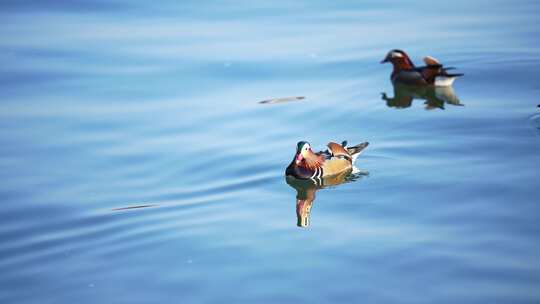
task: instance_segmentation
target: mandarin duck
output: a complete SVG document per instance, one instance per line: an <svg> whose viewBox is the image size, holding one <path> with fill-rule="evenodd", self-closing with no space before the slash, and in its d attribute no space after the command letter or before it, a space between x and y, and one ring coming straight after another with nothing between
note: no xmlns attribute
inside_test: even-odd
<svg viewBox="0 0 540 304"><path fill-rule="evenodd" d="M391 75L391 80L393 84L399 83L409 85L420 85L447 86L451 86L456 78L465 75L461 73L448 73L448 70L455 69L452 67L444 67L434 58L430 56L423 57L423 60L426 65L421 67L416 67L407 54L403 50L394 49L389 52L381 62L382 63L390 62L393 66L393 71Z"/></svg>
<svg viewBox="0 0 540 304"><path fill-rule="evenodd" d="M301 140L297 145L295 157L286 169L286 176L291 176L300 179L310 179L314 180L336 175L344 172L348 172L352 171L354 161L369 144L368 141L348 148L345 140L341 145L333 142L327 144L328 149L317 153L313 152L309 143Z"/></svg>

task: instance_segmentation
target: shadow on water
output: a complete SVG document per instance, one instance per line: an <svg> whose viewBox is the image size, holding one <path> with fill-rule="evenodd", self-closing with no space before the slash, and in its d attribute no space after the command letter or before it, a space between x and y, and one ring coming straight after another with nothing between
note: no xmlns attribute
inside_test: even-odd
<svg viewBox="0 0 540 304"><path fill-rule="evenodd" d="M401 84L397 84L393 86L394 92L394 96L390 98L386 93L382 93L382 99L385 100L388 107L401 108L407 108L411 106L414 99L425 100L425 110L437 109L436 108L445 110L445 104L449 104L457 106L464 106L456 95L452 87L415 86L409 86Z"/></svg>
<svg viewBox="0 0 540 304"><path fill-rule="evenodd" d="M338 175L315 179L303 180L294 178L290 176L286 176L286 183L297 191L296 202L297 226L304 228L308 227L310 224L310 213L316 196L316 192L321 189L339 185L342 184L356 181L361 178L370 174L366 171L362 171L354 173L347 171Z"/></svg>

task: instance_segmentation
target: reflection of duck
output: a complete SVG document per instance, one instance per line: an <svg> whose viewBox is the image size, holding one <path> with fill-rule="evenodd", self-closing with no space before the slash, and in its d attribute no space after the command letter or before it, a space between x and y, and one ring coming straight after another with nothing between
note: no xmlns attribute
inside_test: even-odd
<svg viewBox="0 0 540 304"><path fill-rule="evenodd" d="M286 182L297 191L296 202L297 226L305 228L309 226L310 222L310 214L317 190L327 187L337 185L348 182L353 181L366 174L364 171L364 173L350 174L350 172L343 172L333 176L326 177L316 180L312 180L298 179L291 176L286 176Z"/></svg>
<svg viewBox="0 0 540 304"><path fill-rule="evenodd" d="M411 107L413 99L421 99L425 100L426 109L432 109L437 108L444 109L444 103L460 106L462 106L459 99L455 94L453 87L416 86L411 86L400 84L393 85L394 91L394 97L389 98L386 93L382 93L382 99L386 101L388 107L403 108Z"/></svg>
<svg viewBox="0 0 540 304"><path fill-rule="evenodd" d="M317 153L313 152L309 143L302 141L298 142L295 157L286 169L286 175L301 179L310 179L315 180L334 175L337 175L343 172L349 172L352 170L354 161L367 146L370 143L366 142L351 147L347 147L347 143L345 140L341 145L331 142L327 145L328 149Z"/></svg>
<svg viewBox="0 0 540 304"><path fill-rule="evenodd" d="M391 75L391 79L394 84L399 83L411 85L423 85L446 86L451 86L455 79L463 74L454 73L454 74L446 72L454 68L450 67L444 68L435 58L428 56L423 59L426 66L420 67L416 67L407 54L401 50L395 49L390 51L381 63L391 62L393 66L393 71Z"/></svg>

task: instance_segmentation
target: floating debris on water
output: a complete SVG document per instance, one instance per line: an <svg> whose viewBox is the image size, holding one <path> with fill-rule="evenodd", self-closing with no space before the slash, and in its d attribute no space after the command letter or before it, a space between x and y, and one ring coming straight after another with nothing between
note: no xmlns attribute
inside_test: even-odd
<svg viewBox="0 0 540 304"><path fill-rule="evenodd" d="M290 102L299 101L305 99L305 97L303 96L297 96L293 97L289 97L279 98L265 100L258 102L261 104L273 104Z"/></svg>
<svg viewBox="0 0 540 304"><path fill-rule="evenodd" d="M150 204L146 205L141 205L131 206L116 208L110 210L114 211L121 211L134 209L145 208L154 207L159 206L156 204Z"/></svg>

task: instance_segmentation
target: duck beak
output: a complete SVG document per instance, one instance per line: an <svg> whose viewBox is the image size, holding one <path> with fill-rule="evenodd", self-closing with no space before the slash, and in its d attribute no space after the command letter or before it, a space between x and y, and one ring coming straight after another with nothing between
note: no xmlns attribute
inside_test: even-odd
<svg viewBox="0 0 540 304"><path fill-rule="evenodd" d="M383 64L389 62L389 58L387 57L385 58L379 63Z"/></svg>
<svg viewBox="0 0 540 304"><path fill-rule="evenodd" d="M295 162L298 166L304 158L301 153L298 153L295 158Z"/></svg>

